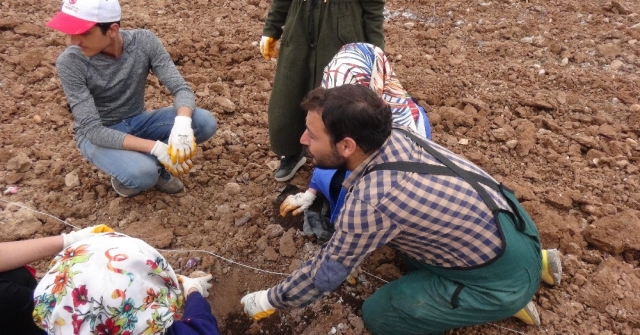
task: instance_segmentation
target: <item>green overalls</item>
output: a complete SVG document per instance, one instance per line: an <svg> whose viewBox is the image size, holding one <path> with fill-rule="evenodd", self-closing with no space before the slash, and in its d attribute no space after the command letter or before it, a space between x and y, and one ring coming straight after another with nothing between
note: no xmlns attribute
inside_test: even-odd
<svg viewBox="0 0 640 335"><path fill-rule="evenodd" d="M479 267L467 269L451 269L428 265L406 257L416 270L382 287L364 302L362 312L366 328L374 334L440 334L449 329L481 324L510 317L524 307L532 298L537 290L541 280L542 262L541 248L538 232L533 221L518 201L512 191L499 184L500 190L516 215L499 210L497 217L505 244L503 253L491 262Z"/></svg>

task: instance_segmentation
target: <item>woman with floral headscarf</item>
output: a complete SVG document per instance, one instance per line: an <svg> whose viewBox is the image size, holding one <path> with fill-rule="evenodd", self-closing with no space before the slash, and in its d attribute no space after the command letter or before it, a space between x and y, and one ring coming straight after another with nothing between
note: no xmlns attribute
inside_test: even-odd
<svg viewBox="0 0 640 335"><path fill-rule="evenodd" d="M102 233L89 237L67 247L55 257L50 268L35 289L33 317L36 323L50 335L65 334L83 335L96 334L107 334L130 335L136 334L197 335L219 335L216 318L211 313L211 307L205 299L212 278L210 274L193 278L176 275L172 268L158 251L141 240L117 233ZM182 294L187 298L183 318L178 314L185 299ZM184 290L181 294L178 282L182 283Z"/></svg>
<svg viewBox="0 0 640 335"><path fill-rule="evenodd" d="M381 49L371 44L365 43L351 43L343 46L325 68L321 84L322 88L331 88L349 84L355 84L368 87L390 105L394 124L406 127L424 137L431 139L431 130L425 110L411 98L401 85L387 57ZM319 190L329 202L329 225L325 222L320 223L323 227L315 227L314 223L325 218L315 219L305 216L306 233L314 231L318 237L322 239L330 237L332 225L342 206L346 192L341 186L343 180L349 175L349 171L344 170L326 169L315 168L308 191L288 196L280 207L280 213L283 217L289 212L293 211L293 215L298 215L310 207L316 197Z"/></svg>
<svg viewBox="0 0 640 335"><path fill-rule="evenodd" d="M407 127L426 138L431 138L430 126L424 109L410 97L397 78L387 57L381 49L371 44L363 43L352 43L344 45L325 68L321 86L325 88L331 88L349 84L355 84L368 87L390 105L394 124Z"/></svg>
<svg viewBox="0 0 640 335"><path fill-rule="evenodd" d="M112 230L104 225L98 225L59 235L25 240L4 242L0 243L0 333L5 334L36 335L47 334L43 330L37 327L32 318L32 313L34 308L33 293L37 283L35 276L36 270L27 264L31 263L56 254L69 245L104 231Z"/></svg>

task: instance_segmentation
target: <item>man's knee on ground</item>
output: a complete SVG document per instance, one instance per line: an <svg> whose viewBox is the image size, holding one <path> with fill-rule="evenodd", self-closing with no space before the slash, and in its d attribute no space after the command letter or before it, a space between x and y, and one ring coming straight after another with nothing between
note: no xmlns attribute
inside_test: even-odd
<svg viewBox="0 0 640 335"><path fill-rule="evenodd" d="M192 126L194 130L194 135L198 144L203 142L209 139L216 133L218 125L217 124L217 120L213 117L209 111L204 109L196 108L193 114L193 122Z"/></svg>
<svg viewBox="0 0 640 335"><path fill-rule="evenodd" d="M383 334L385 327L383 318L382 318L378 309L380 306L371 300L367 298L364 302L362 306L362 316L365 326L368 330L374 334Z"/></svg>

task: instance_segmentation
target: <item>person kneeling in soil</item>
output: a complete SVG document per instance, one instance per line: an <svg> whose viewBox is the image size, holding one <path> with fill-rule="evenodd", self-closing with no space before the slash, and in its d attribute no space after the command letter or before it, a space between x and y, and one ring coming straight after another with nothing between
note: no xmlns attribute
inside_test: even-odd
<svg viewBox="0 0 640 335"><path fill-rule="evenodd" d="M69 245L55 257L50 268L35 289L33 318L38 326L45 330L47 334L76 334L80 335L99 334L120 334L215 335L219 334L217 322L211 311L211 307L204 297L208 296L212 275L198 271L189 277L176 275L172 268L158 251L143 241L120 233L111 232L97 234ZM180 318L179 311L184 302L184 315ZM184 287L181 293L178 282Z"/></svg>
<svg viewBox="0 0 640 335"><path fill-rule="evenodd" d="M355 84L369 88L390 105L393 125L405 126L419 135L431 140L431 129L425 109L415 102L404 89L392 68L389 60L381 49L369 43L352 43L343 46L325 68L321 86L326 89L349 84ZM296 215L304 213L304 234L314 234L322 241L329 240L334 230L333 226L342 208L347 191L342 185L343 181L350 176L350 172L343 169L325 169L315 166L308 190L286 197L280 208L280 213L283 217L289 213ZM542 280L551 285L559 284L562 270L560 258L557 249L542 250L544 258ZM514 316L531 325L536 325L540 323L536 307L532 302ZM307 210L316 199L319 191L329 203L327 217Z"/></svg>
<svg viewBox="0 0 640 335"><path fill-rule="evenodd" d="M385 245L398 250L414 271L380 288L363 303L362 313L365 326L374 334L440 334L449 329L485 323L509 317L521 310L531 301L541 281L543 256L536 227L513 193L476 165L439 145L423 138L403 127L393 127L390 107L372 91L359 85L345 85L330 89L318 88L309 93L302 105L307 112L306 129L300 140L315 166L326 168L345 168L352 173L342 184L348 191L343 208L335 223L335 233L319 253L284 280L270 289L249 293L241 299L245 312L256 320L269 316L280 308L304 306L336 289L368 254Z"/></svg>
<svg viewBox="0 0 640 335"><path fill-rule="evenodd" d="M64 0L61 11L48 22L47 26L67 34L71 45L57 58L56 67L70 109L74 117L75 140L83 156L91 163L111 176L111 184L116 193L124 197L132 197L155 186L160 191L171 194L181 192L184 188L183 183L175 177L188 173L192 166L191 160L196 152L196 143L201 143L213 136L217 129L217 122L210 112L196 107L194 94L178 71L160 40L149 30L120 30L121 9L117 0ZM144 96L147 77L151 71L175 97L174 106L146 112Z"/></svg>

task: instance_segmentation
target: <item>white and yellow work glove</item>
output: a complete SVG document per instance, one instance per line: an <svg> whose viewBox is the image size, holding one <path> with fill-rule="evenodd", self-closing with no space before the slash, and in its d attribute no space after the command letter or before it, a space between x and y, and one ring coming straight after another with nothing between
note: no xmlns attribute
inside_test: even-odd
<svg viewBox="0 0 640 335"><path fill-rule="evenodd" d="M192 122L192 118L185 116L176 116L175 118L174 125L171 131L168 141L168 152L170 156L172 164L181 164L190 159L196 154L196 144L194 132L191 126Z"/></svg>
<svg viewBox="0 0 640 335"><path fill-rule="evenodd" d="M182 283L183 289L183 294L186 298L190 290L195 289L204 297L208 297L209 294L208 290L213 286L210 282L213 278L211 274L207 274L201 271L196 271L189 276L177 275L179 283Z"/></svg>
<svg viewBox="0 0 640 335"><path fill-rule="evenodd" d="M183 162L174 164L171 160L168 150L169 146L166 144L158 140L155 144L150 153L151 154L157 157L158 161L164 166L166 170L174 176L178 176L186 174L189 172L193 165L190 159Z"/></svg>
<svg viewBox="0 0 640 335"><path fill-rule="evenodd" d="M302 213L312 205L316 197L311 191L307 190L306 192L293 195L289 195L283 202L280 207L280 216L286 216L289 212L293 211L292 215L296 216Z"/></svg>
<svg viewBox="0 0 640 335"><path fill-rule="evenodd" d="M82 240L98 234L98 233L113 232L114 230L107 226L103 224L94 226L84 228L80 230L71 232L66 234L62 234L63 240L63 248L66 248L73 244L74 244Z"/></svg>
<svg viewBox="0 0 640 335"><path fill-rule="evenodd" d="M272 37L264 36L262 36L260 42L259 47L260 45L260 51L264 58L268 60L277 57L277 53L276 48L277 40Z"/></svg>
<svg viewBox="0 0 640 335"><path fill-rule="evenodd" d="M268 290L263 290L247 294L241 299L241 303L244 307L245 314L256 320L256 321L269 316L275 312L275 308L271 306L268 300Z"/></svg>

